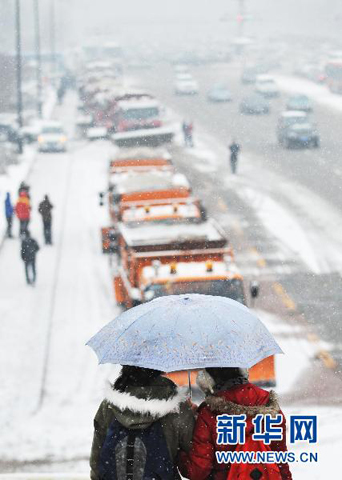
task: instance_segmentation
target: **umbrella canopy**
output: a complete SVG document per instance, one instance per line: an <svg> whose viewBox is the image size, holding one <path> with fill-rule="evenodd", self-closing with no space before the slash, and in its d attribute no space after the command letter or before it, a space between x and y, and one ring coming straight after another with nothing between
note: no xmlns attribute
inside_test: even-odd
<svg viewBox="0 0 342 480"><path fill-rule="evenodd" d="M224 297L194 294L163 296L133 308L123 313L104 327L86 343L96 352L100 364L107 363L138 366L168 372L209 367L234 367L249 368L268 356L283 352L262 322L248 308L233 300Z"/></svg>

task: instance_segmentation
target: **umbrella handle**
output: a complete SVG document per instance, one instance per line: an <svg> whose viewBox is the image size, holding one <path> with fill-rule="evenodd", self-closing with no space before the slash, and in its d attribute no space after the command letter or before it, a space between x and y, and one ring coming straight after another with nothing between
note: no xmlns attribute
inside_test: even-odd
<svg viewBox="0 0 342 480"><path fill-rule="evenodd" d="M192 399L192 392L191 377L191 372L192 371L188 370L188 384L189 394L189 398Z"/></svg>

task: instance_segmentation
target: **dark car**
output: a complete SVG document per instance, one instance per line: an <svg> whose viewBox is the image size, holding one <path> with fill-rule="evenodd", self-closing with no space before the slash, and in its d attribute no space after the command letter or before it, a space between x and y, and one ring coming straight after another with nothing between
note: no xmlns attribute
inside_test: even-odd
<svg viewBox="0 0 342 480"><path fill-rule="evenodd" d="M287 130L282 143L287 148L301 147L304 148L316 148L320 146L320 141L318 133L314 125L310 123L304 123L300 124L295 124L289 127Z"/></svg>
<svg viewBox="0 0 342 480"><path fill-rule="evenodd" d="M302 111L284 111L281 115L278 121L277 128L277 137L280 144L284 143L288 137L287 136L287 132L293 125L310 123L309 118L307 113Z"/></svg>
<svg viewBox="0 0 342 480"><path fill-rule="evenodd" d="M302 94L298 94L296 95L290 96L287 101L286 106L287 110L294 111L312 112L312 105L310 100L308 96Z"/></svg>
<svg viewBox="0 0 342 480"><path fill-rule="evenodd" d="M250 67L248 67L244 69L241 76L241 82L244 84L253 84L256 82L256 78L259 72L258 73L257 69Z"/></svg>
<svg viewBox="0 0 342 480"><path fill-rule="evenodd" d="M207 99L211 102L221 103L222 102L228 102L232 101L232 95L230 91L225 85L217 84L216 84L208 91L207 95Z"/></svg>
<svg viewBox="0 0 342 480"><path fill-rule="evenodd" d="M264 114L268 114L270 111L269 103L263 96L258 94L256 94L243 98L240 104L240 113L250 115L257 114L255 115Z"/></svg>

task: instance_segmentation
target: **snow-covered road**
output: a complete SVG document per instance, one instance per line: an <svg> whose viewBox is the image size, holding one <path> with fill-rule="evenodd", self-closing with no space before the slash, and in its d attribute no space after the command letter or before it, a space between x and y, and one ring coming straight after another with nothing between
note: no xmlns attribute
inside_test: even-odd
<svg viewBox="0 0 342 480"><path fill-rule="evenodd" d="M0 256L0 288L2 300L0 304L0 377L2 388L0 399L0 429L7 434L0 436L1 461L42 459L46 457L66 459L70 456L85 455L90 446L93 414L100 400L103 381L108 369L98 369L93 353L83 345L98 328L114 317L117 311L114 305L107 259L102 255L99 230L106 212L98 206L98 192L105 180L110 146L106 143L87 144L73 139L73 123L75 116L75 98L71 96L56 112L56 118L69 119L66 127L71 138L68 154L40 154L30 175L33 210L31 232L42 248L38 254L38 279L35 289L26 285L18 238L5 241ZM53 226L54 246L43 246L41 219L37 211L38 203L47 192L55 206ZM18 224L13 228L17 235Z"/></svg>

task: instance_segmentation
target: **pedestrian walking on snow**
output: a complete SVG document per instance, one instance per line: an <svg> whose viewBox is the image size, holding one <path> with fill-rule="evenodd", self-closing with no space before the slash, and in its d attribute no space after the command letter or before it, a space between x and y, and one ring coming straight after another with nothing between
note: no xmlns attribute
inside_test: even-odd
<svg viewBox="0 0 342 480"><path fill-rule="evenodd" d="M5 213L7 224L6 236L9 238L12 238L12 228L14 209L11 200L10 195L11 194L7 192L5 202Z"/></svg>
<svg viewBox="0 0 342 480"><path fill-rule="evenodd" d="M99 480L103 479L118 480L128 479L132 480L153 479L173 480L180 479L176 466L176 459L180 451L189 452L194 424L194 415L184 396L170 379L162 376L162 372L150 369L131 366L123 366L121 374L113 385L109 385L105 399L101 404L94 420L94 434L90 461L91 471L91 480Z"/></svg>
<svg viewBox="0 0 342 480"><path fill-rule="evenodd" d="M36 281L36 255L39 250L39 246L36 240L31 237L29 231L27 230L21 244L21 257L24 263L25 267L25 272L27 284L34 285Z"/></svg>
<svg viewBox="0 0 342 480"><path fill-rule="evenodd" d="M180 468L181 474L190 480L219 480L256 479L260 480L267 479L291 480L292 476L287 463L269 464L218 463L215 452L262 451L276 451L283 452L287 451L286 442L286 430L285 417L281 411L274 391L269 392L251 384L248 380L247 370L236 368L207 368L199 373L197 383L206 395L205 399L198 410L198 415L194 431L192 447L188 455L181 453ZM230 416L235 415L246 415L245 442L237 445L218 443L217 416L223 414ZM272 441L268 447L260 440L253 440L254 427L252 421L257 414L276 416L280 415L281 420L282 440Z"/></svg>
<svg viewBox="0 0 342 480"><path fill-rule="evenodd" d="M21 191L20 195L19 193L19 198L16 204L15 209L16 215L20 223L20 236L24 235L27 231L30 220L31 210L30 201L27 192L23 191Z"/></svg>
<svg viewBox="0 0 342 480"><path fill-rule="evenodd" d="M186 146L191 147L193 147L193 126L192 122L188 122L184 121L182 127L184 138L185 147Z"/></svg>
<svg viewBox="0 0 342 480"><path fill-rule="evenodd" d="M230 154L230 158L231 170L233 174L236 174L237 173L237 169L238 159L239 153L241 149L240 145L235 141L233 140L230 146L229 145Z"/></svg>
<svg viewBox="0 0 342 480"><path fill-rule="evenodd" d="M39 205L38 210L42 217L44 234L45 244L50 245L52 245L52 209L54 208L50 201L48 197L48 195L45 195L43 200Z"/></svg>

